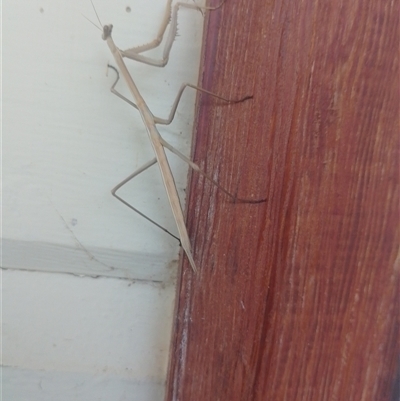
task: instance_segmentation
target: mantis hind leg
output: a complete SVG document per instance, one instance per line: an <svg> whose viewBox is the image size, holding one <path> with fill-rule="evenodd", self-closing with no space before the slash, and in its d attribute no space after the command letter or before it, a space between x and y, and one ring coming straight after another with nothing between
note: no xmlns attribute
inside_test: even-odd
<svg viewBox="0 0 400 401"><path fill-rule="evenodd" d="M118 195L117 196L117 192L120 188L126 184L141 173L148 169L150 167L157 163L157 159L154 158L148 162L141 167L122 181L111 190L111 194L117 199L132 210L156 226L180 242L180 239L171 233L165 228L150 218L133 206Z"/></svg>
<svg viewBox="0 0 400 401"><path fill-rule="evenodd" d="M175 148L162 138L161 137L161 142L163 146L169 150L190 166L193 170L197 172L208 180L215 185L215 186L229 197L231 198L234 203L238 203L257 204L266 202L267 198L259 199L246 199L240 198L234 195L224 188L217 182L208 174L202 170L199 166Z"/></svg>

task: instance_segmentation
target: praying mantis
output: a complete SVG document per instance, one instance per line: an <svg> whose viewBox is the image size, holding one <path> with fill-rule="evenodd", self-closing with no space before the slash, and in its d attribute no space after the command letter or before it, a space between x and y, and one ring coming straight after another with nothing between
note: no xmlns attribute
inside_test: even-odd
<svg viewBox="0 0 400 401"><path fill-rule="evenodd" d="M126 50L120 50L114 42L111 35L113 27L111 24L102 26L102 39L106 41L119 70L112 66L107 66L116 72L117 77L111 88L112 92L138 110L145 126L154 151L156 156L113 188L111 192L114 197L143 217L180 241L182 247L194 272L196 272L197 268L194 259L182 209L172 173L165 152L165 148L172 152L188 164L194 170L205 177L236 202L253 203L260 203L266 200L251 200L239 199L222 187L196 164L163 139L156 126L157 124L166 125L171 123L184 90L189 87L231 103L241 102L250 98L250 96L237 100L229 100L194 85L186 83L182 85L173 104L168 118L161 118L153 115L137 87L124 62L124 58L133 60L157 67L164 67L168 62L170 50L177 33L177 19L179 7L183 7L200 11L207 10L214 10L222 6L227 0L223 0L217 7L204 7L192 4L178 2L172 8L172 0L167 0L166 10L156 39L146 44ZM117 190L138 175L158 162L161 175L179 234L178 238L117 195ZM155 59L142 55L146 51L158 47L161 43L167 28L170 23L170 29L166 41L162 59ZM123 96L115 88L121 73L133 98L133 102ZM98 21L102 25L98 16L95 10Z"/></svg>

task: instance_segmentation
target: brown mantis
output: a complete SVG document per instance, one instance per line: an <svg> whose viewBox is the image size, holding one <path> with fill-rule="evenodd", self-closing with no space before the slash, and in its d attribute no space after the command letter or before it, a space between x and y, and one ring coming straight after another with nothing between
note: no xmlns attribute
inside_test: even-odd
<svg viewBox="0 0 400 401"><path fill-rule="evenodd" d="M111 91L137 109L145 126L155 153L155 157L129 176L111 190L113 196L130 208L166 232L179 240L187 256L193 271L197 270L191 249L191 246L183 214L174 180L165 152L166 148L183 160L196 171L209 180L236 202L259 203L266 200L245 200L235 197L222 187L206 173L201 170L198 165L194 163L162 138L155 124L169 125L172 121L184 89L188 87L201 91L231 103L240 102L252 97L246 97L236 101L232 101L190 84L183 84L180 89L171 109L169 116L165 119L154 116L140 93L125 64L124 57L154 66L162 67L167 64L171 48L177 32L177 15L179 7L184 7L197 10L213 10L222 6L225 0L218 7L201 7L193 4L177 3L172 8L172 0L168 0L165 14L156 39L147 44L122 51L115 44L111 36L113 25L104 25L102 37L107 43L133 98L134 103L127 99L116 91L115 87L119 79L118 70L111 66L117 73L117 78L112 86ZM163 181L179 234L179 239L170 233L163 227L142 213L116 194L117 190L142 172L156 163L158 163ZM141 53L159 46L169 23L171 24L163 53L163 57L159 60L144 56Z"/></svg>

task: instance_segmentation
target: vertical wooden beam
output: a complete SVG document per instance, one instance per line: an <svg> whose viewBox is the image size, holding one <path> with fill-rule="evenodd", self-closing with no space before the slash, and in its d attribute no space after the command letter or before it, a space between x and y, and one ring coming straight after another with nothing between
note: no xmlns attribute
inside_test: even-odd
<svg viewBox="0 0 400 401"><path fill-rule="evenodd" d="M199 273L194 275L188 266L183 267L178 292L177 311L167 394L167 401L250 400L394 400L396 371L399 358L399 262L398 256L399 150L398 3L379 0L361 0L332 2L307 0L301 2L256 0L252 1L228 0L221 9L210 13L206 33L201 86L231 99L252 94L253 99L239 104L225 105L206 96L200 98L194 159L224 186L241 197L268 198L264 204L234 204L214 187L197 176L192 179L188 219Z"/></svg>

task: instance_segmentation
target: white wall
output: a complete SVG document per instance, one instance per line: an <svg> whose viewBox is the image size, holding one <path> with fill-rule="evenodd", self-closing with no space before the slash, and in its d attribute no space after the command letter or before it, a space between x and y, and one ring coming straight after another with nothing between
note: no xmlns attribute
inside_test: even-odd
<svg viewBox="0 0 400 401"><path fill-rule="evenodd" d="M162 400L167 369L168 353L173 309L174 287L132 281L125 279L78 277L72 275L5 270L3 274L3 315L2 336L3 362L2 377L2 401L123 400L152 401Z"/></svg>
<svg viewBox="0 0 400 401"><path fill-rule="evenodd" d="M172 318L174 289L179 247L176 241L135 214L111 196L110 189L153 156L142 122L134 109L110 93L109 89L114 79L112 72L106 75L106 64L114 62L100 31L83 18L81 13L97 23L90 1L21 1L3 0L3 50L2 201L2 261L3 273L3 400L159 400L163 396ZM169 66L159 69L127 60L131 73L155 115L166 116L182 82L197 82L203 19L200 13L190 10L181 10L179 18L179 36L173 45ZM155 36L165 8L165 0L96 0L95 5L103 24L112 23L114 41L122 49L148 42ZM120 191L124 197L176 234L175 227L158 171L155 165L146 175ZM184 153L189 154L195 94L188 92L183 98L175 120L171 126L160 128L162 136ZM187 167L171 156L177 185L183 201L187 175ZM127 95L122 80L118 89ZM160 56L162 52L158 49L150 54Z"/></svg>
<svg viewBox="0 0 400 401"><path fill-rule="evenodd" d="M111 70L106 77L106 65L113 62L113 58L99 31L80 14L96 20L90 1L20 1L4 0L3 5L3 213L4 263L6 267L68 270L75 266L72 272L160 280L166 280L165 268L177 257L179 243L111 197L110 191L116 184L153 157L147 135L137 111L109 92L115 78ZM201 13L186 9L180 11L178 40L174 43L170 62L165 69L152 67L128 60L131 73L155 115L166 116L182 82L197 82L202 20ZM114 23L113 39L123 49L150 41L156 34L165 6L165 0L144 0L118 1L103 0L94 2L103 23ZM175 227L158 171L156 166L120 191L126 199L175 232ZM188 154L195 94L189 91L184 97L176 119L171 126L161 126L160 130L167 140ZM183 198L187 174L187 167L172 157L177 185ZM127 93L121 80L120 91ZM158 57L162 52L158 48L154 53ZM131 6L131 12L126 12L126 6ZM50 260L45 256L52 253Z"/></svg>

